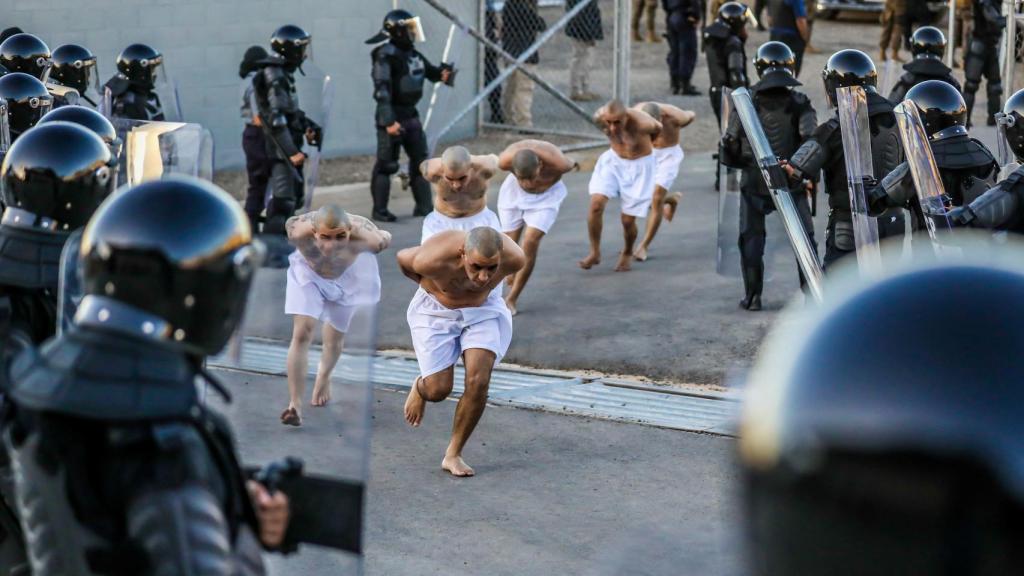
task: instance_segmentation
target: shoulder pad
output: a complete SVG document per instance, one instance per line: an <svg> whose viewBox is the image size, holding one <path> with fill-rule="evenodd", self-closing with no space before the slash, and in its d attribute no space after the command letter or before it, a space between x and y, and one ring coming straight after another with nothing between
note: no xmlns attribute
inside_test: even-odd
<svg viewBox="0 0 1024 576"><path fill-rule="evenodd" d="M833 117L817 127L811 137L822 143L828 142L832 137L832 136L840 131L840 124L838 118L833 116Z"/></svg>
<svg viewBox="0 0 1024 576"><path fill-rule="evenodd" d="M56 288L58 284L60 257L69 234L52 233L18 228L10 226L0 226L0 284L30 289Z"/></svg>
<svg viewBox="0 0 1024 576"><path fill-rule="evenodd" d="M104 86L110 89L113 96L118 96L124 93L128 88L130 84L127 78L118 73L109 79Z"/></svg>
<svg viewBox="0 0 1024 576"><path fill-rule="evenodd" d="M12 368L10 396L18 405L31 410L64 414L86 418L115 421L187 417L198 401L194 382L195 372L182 353L153 343L92 330L73 328L61 337L50 341L37 352L31 351L20 356Z"/></svg>
<svg viewBox="0 0 1024 576"><path fill-rule="evenodd" d="M953 170L981 168L996 164L995 159L991 152L977 139L965 137L956 137L933 142L931 146L938 167Z"/></svg>
<svg viewBox="0 0 1024 576"><path fill-rule="evenodd" d="M375 60L381 58L386 58L394 56L398 54L398 48L389 42L387 42L377 47L371 52L372 56Z"/></svg>
<svg viewBox="0 0 1024 576"><path fill-rule="evenodd" d="M720 39L725 39L732 35L727 27L719 22L716 22L706 28L704 32L705 37Z"/></svg>

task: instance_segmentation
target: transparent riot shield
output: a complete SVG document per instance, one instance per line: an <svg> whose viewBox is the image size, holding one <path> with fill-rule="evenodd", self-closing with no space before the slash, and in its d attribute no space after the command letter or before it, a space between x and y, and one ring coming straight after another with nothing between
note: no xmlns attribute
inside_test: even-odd
<svg viewBox="0 0 1024 576"><path fill-rule="evenodd" d="M304 193L304 208L308 210L312 203L314 192L319 180L319 170L323 140L326 136L334 97L335 86L331 77L325 73L312 62L307 61L303 66L303 73L296 74L296 87L300 109L304 111L306 117L311 123L312 132L315 136L312 140L307 137L303 150L307 156L303 169Z"/></svg>
<svg viewBox="0 0 1024 576"><path fill-rule="evenodd" d="M772 149L755 110L749 91L745 87L734 91L731 97L770 193L782 220L799 265L806 279L808 287L816 300L821 301L823 273L819 261L804 227L788 186L786 175Z"/></svg>
<svg viewBox="0 0 1024 576"><path fill-rule="evenodd" d="M738 243L741 195L740 188L741 170L719 163L719 190L716 270L719 275L738 278L741 274L741 261ZM734 110L730 96L731 90L723 87L722 94L720 132L727 127Z"/></svg>
<svg viewBox="0 0 1024 576"><path fill-rule="evenodd" d="M380 283L379 259L395 257L391 248L377 254L334 241L312 241L310 230L300 231L293 244L302 247L289 256L287 269L260 268L256 271L243 322L226 350L207 361L210 372L223 383L233 398L229 404L211 389L205 392L206 402L228 416L238 441L242 461L260 481L282 491L289 499L291 515L285 546L299 545L295 555L265 554L269 574L362 574L364 515L372 417L374 370L394 362L376 357L376 333ZM307 345L298 342L290 359L289 350L297 324L311 329L313 340ZM396 401L384 405L401 410L402 402ZM350 215L358 226L365 222L357 216Z"/></svg>
<svg viewBox="0 0 1024 576"><path fill-rule="evenodd" d="M997 160L1000 166L1000 171L998 179L1000 182L1021 166L1016 161L1015 157L1010 147L1006 133L1006 129L1015 124L1015 119L1013 115L1008 115L1002 112L995 113L996 124L997 144Z"/></svg>
<svg viewBox="0 0 1024 576"><path fill-rule="evenodd" d="M871 135L865 91L859 86L837 88L838 114L840 124L854 232L858 264L861 274L867 276L876 276L880 271L881 261L877 220L869 215L865 183L874 173L871 149Z"/></svg>
<svg viewBox="0 0 1024 576"><path fill-rule="evenodd" d="M83 296L79 262L79 255L83 230L79 229L73 232L65 243L62 253L59 268L57 315L57 335L60 335L71 326L76 311Z"/></svg>
<svg viewBox="0 0 1024 576"><path fill-rule="evenodd" d="M899 70L898 65L895 60L891 59L885 61L885 63L883 70L882 79L879 89L879 93L886 97L890 94L896 82L899 75Z"/></svg>
<svg viewBox="0 0 1024 576"><path fill-rule="evenodd" d="M112 120L119 137L124 144L122 157L119 164L119 178L121 183L132 185L174 174L181 174L212 180L214 165L213 137L208 130L197 124L166 122L154 122L116 118Z"/></svg>
<svg viewBox="0 0 1024 576"><path fill-rule="evenodd" d="M929 235L934 246L939 250L948 242L948 238L944 241L941 235L950 233L953 228L953 224L946 215L949 198L946 194L930 145L928 138L914 102L907 100L895 107L895 113L902 143Z"/></svg>
<svg viewBox="0 0 1024 576"><path fill-rule="evenodd" d="M165 122L182 122L184 118L181 106L176 82L167 73L165 67L162 62L155 67L154 74L154 85L153 92L159 99Z"/></svg>
<svg viewBox="0 0 1024 576"><path fill-rule="evenodd" d="M11 145L11 139L8 118L8 104L6 100L0 97L0 160L2 160Z"/></svg>

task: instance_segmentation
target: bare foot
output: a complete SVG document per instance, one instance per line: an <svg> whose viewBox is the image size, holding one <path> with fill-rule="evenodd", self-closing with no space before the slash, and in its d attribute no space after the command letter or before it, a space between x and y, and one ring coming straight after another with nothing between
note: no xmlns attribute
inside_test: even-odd
<svg viewBox="0 0 1024 576"><path fill-rule="evenodd" d="M677 192L666 198L662 208L664 219L669 222L673 221L680 199L681 201L682 193Z"/></svg>
<svg viewBox="0 0 1024 576"><path fill-rule="evenodd" d="M282 413L280 418L283 425L296 426L301 426L301 417L297 408L289 405Z"/></svg>
<svg viewBox="0 0 1024 576"><path fill-rule="evenodd" d="M638 261L642 262L646 261L647 257L647 250L644 246L639 246L633 253L633 257Z"/></svg>
<svg viewBox="0 0 1024 576"><path fill-rule="evenodd" d="M506 297L505 302L512 316L515 316L517 313L516 302Z"/></svg>
<svg viewBox="0 0 1024 576"><path fill-rule="evenodd" d="M621 271L630 271L631 267L632 255L627 252L621 253L617 264L614 269L616 272Z"/></svg>
<svg viewBox="0 0 1024 576"><path fill-rule="evenodd" d="M591 252L588 256L578 262L579 265L582 269L587 270L591 269L595 265L599 265L601 258L600 253Z"/></svg>
<svg viewBox="0 0 1024 576"><path fill-rule="evenodd" d="M404 410L405 419L411 426L416 427L420 425L424 413L425 401L418 392L418 384L421 378L417 377L412 386L406 400Z"/></svg>
<svg viewBox="0 0 1024 576"><path fill-rule="evenodd" d="M461 456L445 456L442 462L442 469L457 477L470 477L475 475L474 470L465 463Z"/></svg>
<svg viewBox="0 0 1024 576"><path fill-rule="evenodd" d="M325 406L329 401L331 397L331 386L329 378L323 381L318 378L316 382L312 393L311 402L312 406Z"/></svg>

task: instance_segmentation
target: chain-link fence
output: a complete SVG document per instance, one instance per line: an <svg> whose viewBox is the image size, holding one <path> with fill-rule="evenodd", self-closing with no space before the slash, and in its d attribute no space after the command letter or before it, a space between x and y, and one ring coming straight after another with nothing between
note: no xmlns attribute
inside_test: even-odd
<svg viewBox="0 0 1024 576"><path fill-rule="evenodd" d="M619 93L625 94L626 59L618 48L616 18L629 8L626 0L476 0L476 14L468 15L465 9L457 10L449 0L416 0L429 8L423 13L446 19L453 41L478 46L476 95L471 101L455 110L443 110L435 103L428 129L428 139L434 144L467 118L474 119L483 133L498 131L548 137L567 148L594 145L605 139L590 119L596 109Z"/></svg>

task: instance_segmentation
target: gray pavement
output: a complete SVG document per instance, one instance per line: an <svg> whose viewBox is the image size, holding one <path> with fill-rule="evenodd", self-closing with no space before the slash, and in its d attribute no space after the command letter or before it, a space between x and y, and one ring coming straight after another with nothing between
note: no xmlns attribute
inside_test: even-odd
<svg viewBox="0 0 1024 576"><path fill-rule="evenodd" d="M455 402L431 404L420 429L409 428L402 418L403 394L378 390L373 407L373 439L367 515L366 573L390 575L566 574L605 575L629 573L727 575L741 573L735 525L737 502L732 440L626 424L490 406L466 449L465 457L479 474L471 479L455 479L440 470L440 461L448 439ZM292 453L305 459L311 471L345 475L338 432L343 414L336 403L324 409L306 408L301 428L283 428L276 418L287 397L285 379L217 370L236 398L226 410L236 431L243 461L261 463ZM306 547L290 558L269 557L275 574L343 574L352 569L352 558Z"/></svg>

